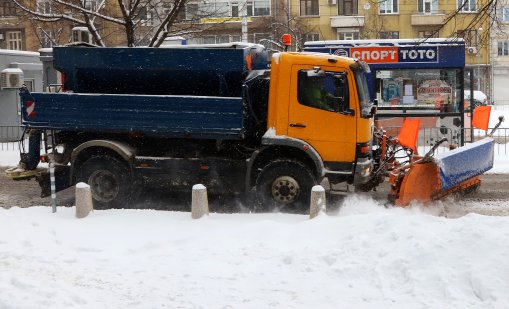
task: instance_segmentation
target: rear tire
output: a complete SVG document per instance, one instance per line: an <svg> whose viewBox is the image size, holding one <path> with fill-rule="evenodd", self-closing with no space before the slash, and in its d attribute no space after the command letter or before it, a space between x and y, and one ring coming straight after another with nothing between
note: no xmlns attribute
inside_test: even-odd
<svg viewBox="0 0 509 309"><path fill-rule="evenodd" d="M77 182L85 182L90 186L94 205L94 209L123 208L127 208L131 202L135 199L137 190L131 171L126 163L114 157L106 155L101 155L89 159L82 164L78 173Z"/></svg>
<svg viewBox="0 0 509 309"><path fill-rule="evenodd" d="M287 212L308 213L310 200L311 188L318 183L308 167L301 162L288 160L281 160L272 162L264 167L256 179L256 194L258 209L267 211L275 209Z"/></svg>

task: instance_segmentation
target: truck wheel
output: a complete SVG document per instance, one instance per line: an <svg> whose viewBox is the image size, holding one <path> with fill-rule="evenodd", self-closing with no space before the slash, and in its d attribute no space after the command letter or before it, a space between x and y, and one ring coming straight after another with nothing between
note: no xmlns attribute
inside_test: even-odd
<svg viewBox="0 0 509 309"><path fill-rule="evenodd" d="M265 166L256 179L256 192L257 202L259 209L266 210L279 209L286 211L301 213L305 213L309 211L311 188L318 183L309 168L301 162L293 161L275 161Z"/></svg>
<svg viewBox="0 0 509 309"><path fill-rule="evenodd" d="M122 208L126 208L133 197L132 195L133 178L127 165L113 157L105 155L91 158L84 162L80 168L78 173L77 182L84 182L90 185L95 209Z"/></svg>

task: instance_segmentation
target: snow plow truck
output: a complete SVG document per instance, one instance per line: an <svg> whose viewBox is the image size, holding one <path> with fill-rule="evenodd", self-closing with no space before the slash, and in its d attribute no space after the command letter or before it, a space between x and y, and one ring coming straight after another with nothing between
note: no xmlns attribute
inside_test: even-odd
<svg viewBox="0 0 509 309"><path fill-rule="evenodd" d="M55 164L56 191L84 182L90 184L95 208L126 208L135 201L143 185L189 189L198 182L214 192L236 194L253 200L253 208L266 210L276 207L305 212L308 207L311 188L326 178L331 185L346 182L362 192L374 189L388 177L391 182L389 199L400 205L406 205L414 199L425 201L480 185L478 176L493 166L493 140L489 138L468 147L460 147L442 158L429 153L420 157L396 138L387 136L382 129L375 129L374 120L377 105L370 101L365 73L370 69L362 62L351 58L315 53L282 52L273 54L270 60L266 49L262 45L238 43L218 46L147 48L58 47L53 49L53 65L62 75L62 89L58 92L30 93L24 86L20 90L23 122L29 142L28 151L22 151L19 166L6 172L13 179L37 178L44 196L50 195L48 170L37 168L41 161ZM402 150L408 155L407 165L396 159L395 153ZM458 163L474 157L468 164ZM427 185L421 185L425 178Z"/></svg>

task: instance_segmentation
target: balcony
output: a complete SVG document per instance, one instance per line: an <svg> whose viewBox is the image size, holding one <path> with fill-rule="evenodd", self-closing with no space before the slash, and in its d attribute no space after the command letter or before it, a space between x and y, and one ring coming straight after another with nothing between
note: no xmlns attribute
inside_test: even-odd
<svg viewBox="0 0 509 309"><path fill-rule="evenodd" d="M331 27L334 28L344 28L363 27L364 25L364 16L335 16L330 18L331 20Z"/></svg>
<svg viewBox="0 0 509 309"><path fill-rule="evenodd" d="M414 26L422 26L437 25L441 25L445 22L446 14L444 13L415 13L411 15L411 25Z"/></svg>

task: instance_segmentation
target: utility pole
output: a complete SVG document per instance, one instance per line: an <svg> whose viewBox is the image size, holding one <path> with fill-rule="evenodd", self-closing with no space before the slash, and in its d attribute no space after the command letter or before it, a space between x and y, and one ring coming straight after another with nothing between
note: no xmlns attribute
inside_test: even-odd
<svg viewBox="0 0 509 309"><path fill-rule="evenodd" d="M242 26L242 41L243 43L247 43L248 41L248 33L247 14L247 0L245 0L241 2L241 6Z"/></svg>
<svg viewBox="0 0 509 309"><path fill-rule="evenodd" d="M482 27L478 29L477 34L477 43L478 47L477 56L477 90L481 90L480 83L481 77L480 79L481 72L480 65L481 67L480 61L481 63L481 52L482 48L480 40L481 36L481 31L482 33L483 29Z"/></svg>

